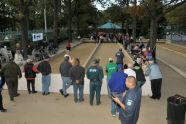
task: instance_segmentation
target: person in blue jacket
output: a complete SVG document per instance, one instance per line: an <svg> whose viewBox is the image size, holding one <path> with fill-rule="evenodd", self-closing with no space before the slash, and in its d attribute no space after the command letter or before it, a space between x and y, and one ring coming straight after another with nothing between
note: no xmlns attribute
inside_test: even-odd
<svg viewBox="0 0 186 124"><path fill-rule="evenodd" d="M109 86L111 93L111 95L117 97L121 100L122 100L123 96L124 93L126 89L125 82L128 75L124 73L123 69L123 65L122 64L118 64L117 67L118 71L112 74L110 79L109 82ZM116 113L119 113L119 109L120 109L114 101L112 99L111 104L111 113L114 118L116 115Z"/></svg>
<svg viewBox="0 0 186 124"><path fill-rule="evenodd" d="M5 77L4 77L2 72L1 69L1 63L0 66L0 112L6 112L8 110L4 109L3 104L3 100L1 92L2 92L3 87L5 83Z"/></svg>
<svg viewBox="0 0 186 124"><path fill-rule="evenodd" d="M152 57L148 59L148 62L149 64L146 71L145 70L145 74L147 77L148 75L151 82L151 84L152 96L149 98L154 99L158 99L158 101L161 97L161 93L162 79L163 77L158 64L155 62L154 57L153 59Z"/></svg>

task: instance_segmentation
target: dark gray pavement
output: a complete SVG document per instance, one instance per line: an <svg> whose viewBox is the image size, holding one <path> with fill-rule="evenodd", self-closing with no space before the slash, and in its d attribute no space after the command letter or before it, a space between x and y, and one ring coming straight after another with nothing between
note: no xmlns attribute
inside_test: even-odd
<svg viewBox="0 0 186 124"><path fill-rule="evenodd" d="M170 64L175 66L181 70L186 73L186 57L174 52L175 51L170 51L166 49L164 49L160 47L158 47L157 50L157 56L165 61Z"/></svg>

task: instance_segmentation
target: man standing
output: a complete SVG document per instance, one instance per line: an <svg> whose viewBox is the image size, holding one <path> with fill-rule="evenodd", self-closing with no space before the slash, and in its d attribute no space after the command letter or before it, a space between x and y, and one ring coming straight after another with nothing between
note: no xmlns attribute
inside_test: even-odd
<svg viewBox="0 0 186 124"><path fill-rule="evenodd" d="M112 74L117 71L117 64L113 62L113 59L111 58L109 58L109 62L106 66L107 82L107 86L108 94L109 98L111 98L110 90L108 84Z"/></svg>
<svg viewBox="0 0 186 124"><path fill-rule="evenodd" d="M136 79L136 73L133 69L133 64L132 63L128 63L127 67L128 68L123 71L129 76L134 76Z"/></svg>
<svg viewBox="0 0 186 124"><path fill-rule="evenodd" d="M137 84L140 88L141 87L145 84L146 81L145 76L143 70L139 64L137 63L135 63L134 66L133 70L136 72L136 76Z"/></svg>
<svg viewBox="0 0 186 124"><path fill-rule="evenodd" d="M62 95L64 95L65 99L68 95L69 97L69 95L66 90L70 87L72 81L71 80L69 74L70 69L72 66L72 65L69 61L70 58L67 54L65 57L64 55L64 60L61 64L59 70L61 74L61 76L63 83L62 89L59 90Z"/></svg>
<svg viewBox="0 0 186 124"><path fill-rule="evenodd" d="M1 92L2 92L4 84L5 84L5 79L1 69L2 69L1 64L0 65L0 112L6 112L7 111L3 106L3 100Z"/></svg>
<svg viewBox="0 0 186 124"><path fill-rule="evenodd" d="M103 69L100 65L100 59L95 59L96 63L97 63L97 67L98 67L101 73L101 79L105 78L104 77L104 74ZM102 80L101 81L101 86L102 88L102 84L103 80Z"/></svg>
<svg viewBox="0 0 186 124"><path fill-rule="evenodd" d="M96 59L94 61L93 59L93 64L88 68L87 73L87 77L90 81L90 97L89 95L90 99L90 105L93 105L94 95L96 91L96 105L100 105L101 104L100 100L101 86L103 75L102 77L102 72L101 72L99 67L97 66L98 62Z"/></svg>
<svg viewBox="0 0 186 124"><path fill-rule="evenodd" d="M123 72L123 66L122 64L118 64L117 66L118 70L118 72L113 73L109 81L109 87L111 91L111 95L114 96L118 97L121 101L123 99L123 95L126 89L125 87L125 83L127 76L128 75ZM112 100L111 103L111 113L113 117L115 117L117 112L119 112L119 108L118 108L116 103Z"/></svg>
<svg viewBox="0 0 186 124"><path fill-rule="evenodd" d="M160 70L158 64L153 61L155 60L151 57L152 58L148 59L149 64L147 69L145 73L146 76L149 76L150 82L151 80L151 84L152 96L149 98L154 99L160 99L161 97L161 91L162 79L162 75Z"/></svg>
<svg viewBox="0 0 186 124"><path fill-rule="evenodd" d="M73 66L70 70L70 76L72 80L74 93L74 101L75 103L79 101L79 102L83 102L84 100L83 94L84 86L84 84L85 70L81 65L80 67L80 62L78 58L74 58L76 59L73 59L72 64ZM79 91L79 96L78 93L78 89Z"/></svg>
<svg viewBox="0 0 186 124"><path fill-rule="evenodd" d="M4 69L3 67L2 71L4 74L5 78L9 93L10 99L12 101L14 101L14 97L16 97L20 95L17 91L18 89L18 77L21 78L22 76L21 70L20 69L18 65L14 62L13 61L13 57L8 64L4 66Z"/></svg>
<svg viewBox="0 0 186 124"><path fill-rule="evenodd" d="M122 48L119 48L119 51L115 54L116 60L116 64L122 64L123 66L124 53L123 55Z"/></svg>
<svg viewBox="0 0 186 124"><path fill-rule="evenodd" d="M24 60L23 56L20 51L21 50L16 50L16 52L14 56L14 62L20 67L24 64Z"/></svg>
<svg viewBox="0 0 186 124"><path fill-rule="evenodd" d="M119 115L121 123L122 124L136 124L138 120L139 116L140 107L141 103L141 88L140 88L136 85L136 81L135 77L131 76L129 76L128 78L127 76L126 82L126 86L128 89L124 98L122 102L118 97L113 98L113 99L121 108L120 114Z"/></svg>
<svg viewBox="0 0 186 124"><path fill-rule="evenodd" d="M40 63L39 63L38 67L38 71L41 72L42 76L42 94L45 95L49 95L50 94L49 89L49 88L51 81L51 67L49 62L47 61L50 59L45 59Z"/></svg>

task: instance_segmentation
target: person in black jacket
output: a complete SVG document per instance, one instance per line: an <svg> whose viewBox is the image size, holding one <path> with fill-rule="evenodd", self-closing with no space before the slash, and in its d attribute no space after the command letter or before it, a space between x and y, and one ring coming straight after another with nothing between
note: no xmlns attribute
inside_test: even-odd
<svg viewBox="0 0 186 124"><path fill-rule="evenodd" d="M146 81L145 76L143 70L140 65L136 62L134 65L133 71L134 70L136 72L136 76L137 84L139 87L142 87Z"/></svg>
<svg viewBox="0 0 186 124"><path fill-rule="evenodd" d="M47 61L50 59L47 59L43 60L40 64L39 62L38 68L37 68L40 73L41 71L42 77L42 94L45 95L49 95L50 94L49 89L49 88L51 81L51 66L49 62Z"/></svg>
<svg viewBox="0 0 186 124"><path fill-rule="evenodd" d="M72 81L71 80L69 74L70 69L72 66L73 65L69 62L70 60L70 58L67 54L65 57L64 55L64 60L61 64L59 70L61 74L61 76L63 83L62 89L59 90L62 95L64 95L65 99L68 95L69 97L69 95L66 90L70 87Z"/></svg>
<svg viewBox="0 0 186 124"><path fill-rule="evenodd" d="M2 92L4 84L5 84L5 78L2 72L1 71L1 63L0 66L0 112L5 112L8 110L4 109L3 104L3 100L1 92Z"/></svg>
<svg viewBox="0 0 186 124"><path fill-rule="evenodd" d="M79 100L79 102L83 102L84 100L83 94L84 86L84 84L85 70L81 65L80 67L80 62L78 58L74 58L76 59L73 59L72 64L73 66L70 70L70 74L69 72L70 77L72 80L73 85L74 97L74 101L76 104ZM79 93L78 95L78 91L79 89Z"/></svg>
<svg viewBox="0 0 186 124"><path fill-rule="evenodd" d="M27 81L27 89L29 94L32 93L35 94L33 93L37 93L37 91L35 91L35 83L36 73L39 71L37 69L32 62L32 60L31 59L27 59L27 62L24 67L25 77ZM32 86L32 91L31 93L30 85Z"/></svg>
<svg viewBox="0 0 186 124"><path fill-rule="evenodd" d="M14 101L14 97L16 97L20 95L18 92L18 78L21 78L22 76L22 74L19 66L14 62L13 63L13 58L9 60L11 61L2 68L3 75L4 73L6 83L7 85L10 98L11 101Z"/></svg>

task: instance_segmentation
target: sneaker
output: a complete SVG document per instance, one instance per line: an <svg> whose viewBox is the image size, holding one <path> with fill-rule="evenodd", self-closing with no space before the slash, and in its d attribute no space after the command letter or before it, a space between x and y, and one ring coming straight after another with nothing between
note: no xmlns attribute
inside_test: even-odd
<svg viewBox="0 0 186 124"><path fill-rule="evenodd" d="M114 114L112 114L112 117L116 117L116 115Z"/></svg>
<svg viewBox="0 0 186 124"><path fill-rule="evenodd" d="M42 95L45 95L45 92L43 92Z"/></svg>
<svg viewBox="0 0 186 124"><path fill-rule="evenodd" d="M69 94L67 94L63 96L65 97L65 98L69 96Z"/></svg>
<svg viewBox="0 0 186 124"><path fill-rule="evenodd" d="M149 98L153 99L157 99L153 96L149 97Z"/></svg>
<svg viewBox="0 0 186 124"><path fill-rule="evenodd" d="M116 116L119 117L119 112L116 112Z"/></svg>
<svg viewBox="0 0 186 124"><path fill-rule="evenodd" d="M84 101L84 99L78 101L80 102L80 103Z"/></svg>
<svg viewBox="0 0 186 124"><path fill-rule="evenodd" d="M61 88L59 91L61 94L62 95L64 95L63 90Z"/></svg>
<svg viewBox="0 0 186 124"><path fill-rule="evenodd" d="M45 95L49 95L51 93L49 92L47 93L45 93Z"/></svg>
<svg viewBox="0 0 186 124"><path fill-rule="evenodd" d="M10 98L10 101L14 101L14 98Z"/></svg>
<svg viewBox="0 0 186 124"><path fill-rule="evenodd" d="M98 102L97 104L96 102L96 105L100 105L101 103L102 102Z"/></svg>
<svg viewBox="0 0 186 124"><path fill-rule="evenodd" d="M1 109L0 108L0 112L7 112L7 109L3 109L5 108Z"/></svg>
<svg viewBox="0 0 186 124"><path fill-rule="evenodd" d="M32 95L33 94L37 93L37 91L32 91Z"/></svg>
<svg viewBox="0 0 186 124"><path fill-rule="evenodd" d="M74 102L77 103L79 101L76 99L74 99Z"/></svg>
<svg viewBox="0 0 186 124"><path fill-rule="evenodd" d="M21 95L18 93L13 97L17 97Z"/></svg>

